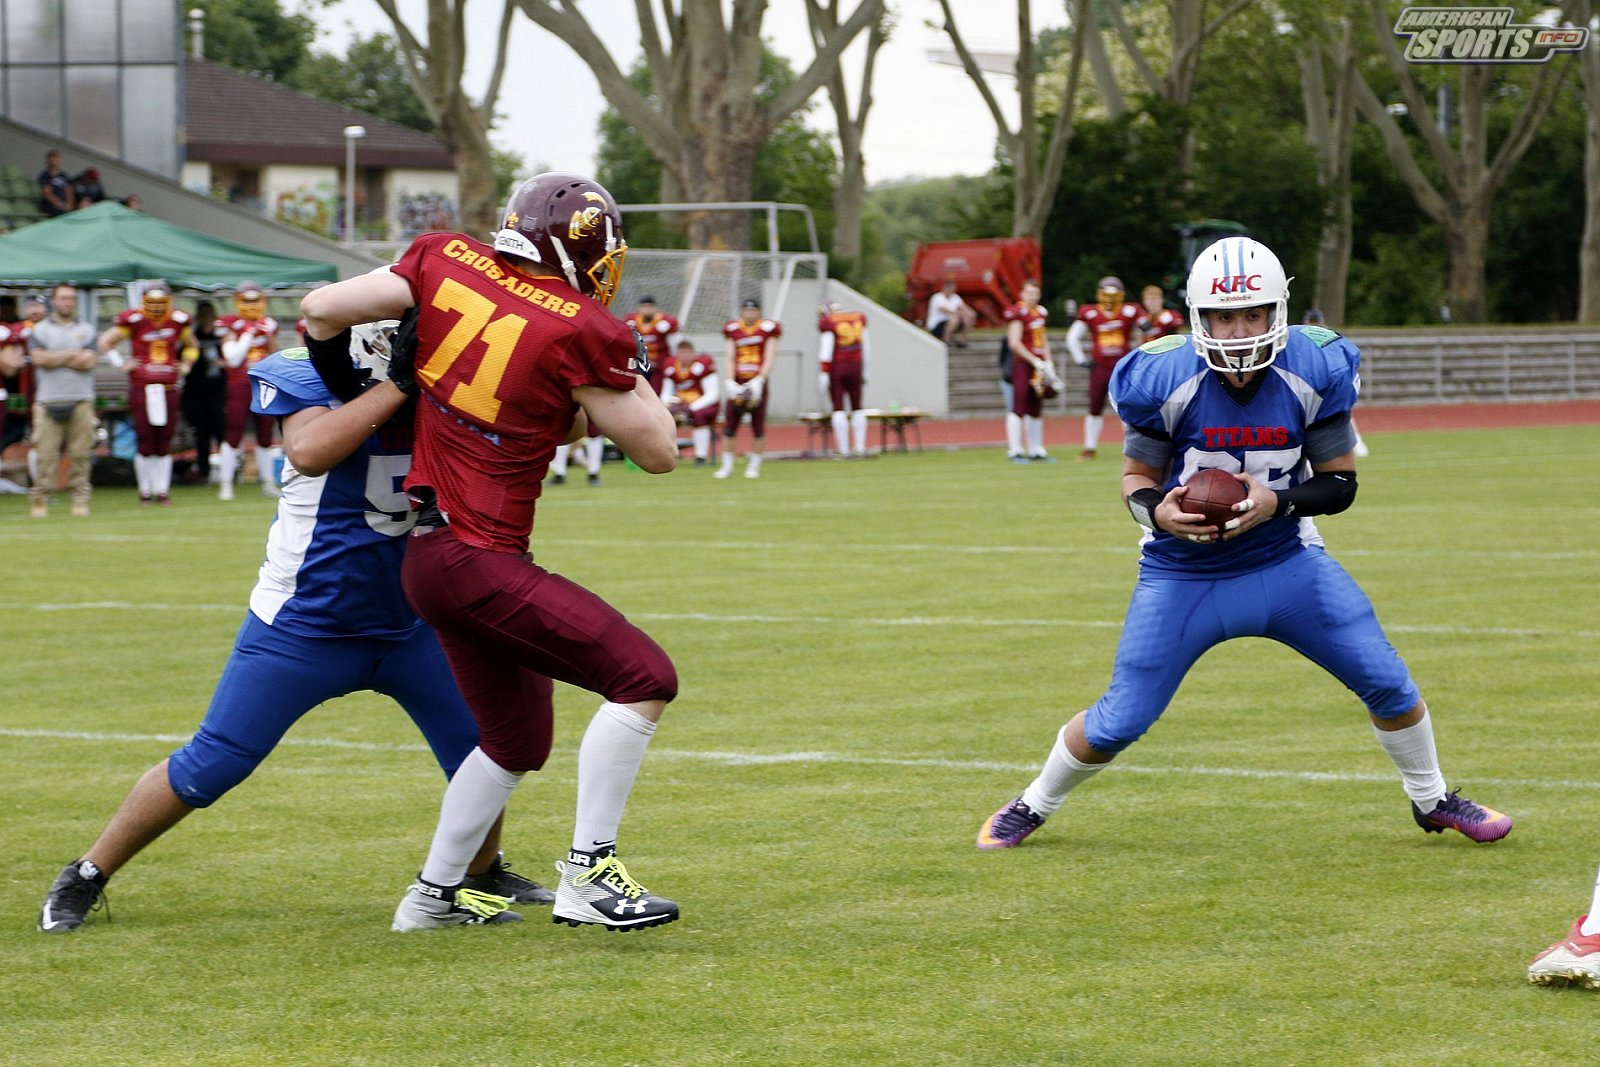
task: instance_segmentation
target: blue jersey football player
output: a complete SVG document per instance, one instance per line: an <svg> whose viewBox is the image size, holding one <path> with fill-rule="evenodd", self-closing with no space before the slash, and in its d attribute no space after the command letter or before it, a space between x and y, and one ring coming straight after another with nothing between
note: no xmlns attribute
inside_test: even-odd
<svg viewBox="0 0 1600 1067"><path fill-rule="evenodd" d="M1146 732L1162 714L1189 668L1205 651L1230 638L1253 636L1278 640L1323 667L1362 699L1380 744L1398 768L1417 823L1429 833L1451 828L1478 842L1496 841L1511 831L1512 819L1447 790L1437 759L1427 707L1360 588L1326 550L1311 516L1343 512L1357 494L1352 413L1359 385L1359 350L1326 327L1288 326L1288 280L1275 254L1255 240L1234 237L1218 241L1198 256L1186 285L1192 336L1168 336L1146 344L1116 366L1109 388L1125 432L1122 492L1132 516L1144 529L1138 578L1122 630L1109 689L1062 728L1038 778L985 822L976 842L981 850L1016 847L1062 805L1066 796ZM1184 505L1187 481L1206 466L1233 474L1249 491L1220 528Z"/></svg>
<svg viewBox="0 0 1600 1067"><path fill-rule="evenodd" d="M101 904L105 882L137 853L195 809L211 805L248 776L304 714L327 700L368 689L392 696L413 719L448 777L478 742L475 721L458 691L433 631L412 612L401 589L400 571L406 536L414 522L401 485L412 461L409 419L394 419L406 398L385 381L342 404L327 389L302 348L269 356L250 369L255 413L280 418L287 460L283 488L248 612L203 721L192 739L141 777L92 847L60 873L41 908L40 930L71 933ZM499 822L495 822L469 871L468 888L477 891L478 910L459 909L457 922L505 921L517 917L502 898L548 904L552 892L508 870L498 852ZM382 378L393 322L364 328L352 337L352 356Z"/></svg>

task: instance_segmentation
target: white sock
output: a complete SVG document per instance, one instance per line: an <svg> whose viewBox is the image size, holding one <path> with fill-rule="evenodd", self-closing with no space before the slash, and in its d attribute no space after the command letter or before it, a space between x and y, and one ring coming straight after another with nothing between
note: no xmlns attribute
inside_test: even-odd
<svg viewBox="0 0 1600 1067"><path fill-rule="evenodd" d="M708 426L699 426L692 429L693 452L696 459L703 459L708 457L710 448L712 428Z"/></svg>
<svg viewBox="0 0 1600 1067"><path fill-rule="evenodd" d="M647 747L657 725L626 706L607 701L600 706L585 733L578 753L578 780L577 811L572 846L575 851L592 852L615 844L621 817Z"/></svg>
<svg viewBox="0 0 1600 1067"><path fill-rule="evenodd" d="M277 463L283 454L281 448L275 446L257 450L258 471L258 478L261 485L268 486L276 486L278 481L277 476Z"/></svg>
<svg viewBox="0 0 1600 1067"><path fill-rule="evenodd" d="M1104 416L1086 415L1083 421L1084 448L1092 450L1097 448L1102 430L1104 420Z"/></svg>
<svg viewBox="0 0 1600 1067"><path fill-rule="evenodd" d="M841 453L849 452L848 427L848 416L843 410L835 410L831 416L831 423L836 445L836 450Z"/></svg>
<svg viewBox="0 0 1600 1067"><path fill-rule="evenodd" d="M549 467L549 473L554 476L564 476L567 470L572 445L564 445L557 447Z"/></svg>
<svg viewBox="0 0 1600 1067"><path fill-rule="evenodd" d="M868 428L868 420L865 410L851 412L851 426L854 442L855 452L865 454Z"/></svg>
<svg viewBox="0 0 1600 1067"><path fill-rule="evenodd" d="M1008 456L1024 456L1023 439L1023 422L1022 417L1013 412L1008 412L1005 418Z"/></svg>
<svg viewBox="0 0 1600 1067"><path fill-rule="evenodd" d="M154 475L153 479L154 493L158 496L167 496L170 492L173 461L173 457L169 454L161 456L153 457L154 463Z"/></svg>
<svg viewBox="0 0 1600 1067"><path fill-rule="evenodd" d="M1042 417L1024 416L1024 424L1030 456L1041 456L1045 454L1043 443L1043 432L1044 426Z"/></svg>
<svg viewBox="0 0 1600 1067"><path fill-rule="evenodd" d="M439 821L421 875L424 880L439 886L455 886L461 883L471 862L483 845L487 832L503 810L512 792L523 776L506 770L495 763L477 747L463 761L448 785L442 802Z"/></svg>
<svg viewBox="0 0 1600 1067"><path fill-rule="evenodd" d="M1420 721L1414 725L1397 731L1385 731L1373 726L1378 742L1394 763L1402 776L1404 790L1413 803L1425 814L1432 811L1446 795L1446 784L1439 767L1430 718L1425 711Z"/></svg>
<svg viewBox="0 0 1600 1067"><path fill-rule="evenodd" d="M747 473L759 472L762 462L763 456L759 453L752 453L749 458L748 462Z"/></svg>
<svg viewBox="0 0 1600 1067"><path fill-rule="evenodd" d="M222 443L219 447L219 461L220 479L222 484L227 485L233 482L237 470L239 453L237 448L226 443Z"/></svg>
<svg viewBox="0 0 1600 1067"><path fill-rule="evenodd" d="M589 438L585 444L587 468L589 474L594 475L600 472L604 457L604 438Z"/></svg>
<svg viewBox="0 0 1600 1067"><path fill-rule="evenodd" d="M1586 936L1592 936L1600 932L1600 875L1598 875L1589 912L1580 927L1580 933Z"/></svg>
<svg viewBox="0 0 1600 1067"><path fill-rule="evenodd" d="M1104 768L1108 764L1091 764L1080 761L1070 753L1065 742L1066 727L1063 726L1039 775L1023 792L1022 799L1034 813L1043 816L1051 815L1060 808L1068 793Z"/></svg>
<svg viewBox="0 0 1600 1067"><path fill-rule="evenodd" d="M729 441L722 455L721 469L725 472L732 472L735 462L735 454L731 446L731 441Z"/></svg>
<svg viewBox="0 0 1600 1067"><path fill-rule="evenodd" d="M149 497L152 493L149 461L152 457L141 454L136 454L133 461L138 491L141 497Z"/></svg>

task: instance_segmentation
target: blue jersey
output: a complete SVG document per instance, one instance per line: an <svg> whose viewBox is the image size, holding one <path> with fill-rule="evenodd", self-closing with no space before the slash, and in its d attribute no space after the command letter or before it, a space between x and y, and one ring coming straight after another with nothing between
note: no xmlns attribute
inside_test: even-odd
<svg viewBox="0 0 1600 1067"><path fill-rule="evenodd" d="M1127 455L1164 470L1163 495L1205 466L1251 475L1276 491L1300 484L1311 476L1311 462L1332 459L1354 444L1348 421L1359 389L1359 350L1349 340L1326 328L1294 326L1290 329L1287 345L1245 399L1230 391L1197 353L1190 337L1169 336L1150 342L1116 365L1109 392L1129 433ZM1240 574L1276 561L1306 545L1323 543L1311 518L1280 517L1265 521L1239 537L1220 543L1196 544L1164 532L1147 533L1142 543L1142 566L1171 577L1216 577Z"/></svg>
<svg viewBox="0 0 1600 1067"><path fill-rule="evenodd" d="M415 523L402 487L411 462L412 439L409 430L384 428L326 473L312 478L300 473L286 459L277 516L268 534L266 556L250 599L251 612L267 624L299 636L405 638L421 624L402 592L400 573L406 535ZM282 418L312 407L336 407L340 404L327 390L302 347L279 352L250 367L253 412Z"/></svg>

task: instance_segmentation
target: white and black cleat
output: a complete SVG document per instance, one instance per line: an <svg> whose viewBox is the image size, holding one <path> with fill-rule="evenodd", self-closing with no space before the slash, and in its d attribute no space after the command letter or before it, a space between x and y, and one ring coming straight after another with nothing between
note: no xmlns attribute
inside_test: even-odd
<svg viewBox="0 0 1600 1067"><path fill-rule="evenodd" d="M521 921L521 914L509 909L512 902L509 898L460 886L446 887L427 882L419 876L402 899L396 910L391 929L398 932L443 928L449 926L498 924Z"/></svg>
<svg viewBox="0 0 1600 1067"><path fill-rule="evenodd" d="M613 851L591 853L571 850L566 862L555 864L561 875L552 912L552 922L571 926L600 925L612 930L626 931L671 923L679 919L679 909L675 902L651 893L632 878Z"/></svg>

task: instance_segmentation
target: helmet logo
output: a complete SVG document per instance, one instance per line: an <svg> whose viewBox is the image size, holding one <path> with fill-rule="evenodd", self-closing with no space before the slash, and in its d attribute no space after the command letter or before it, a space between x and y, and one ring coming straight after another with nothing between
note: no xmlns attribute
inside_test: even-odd
<svg viewBox="0 0 1600 1067"><path fill-rule="evenodd" d="M1213 278L1210 291L1211 295L1224 294L1239 294L1249 291L1259 291L1261 287L1261 275L1256 273L1251 275L1237 275L1217 277Z"/></svg>
<svg viewBox="0 0 1600 1067"><path fill-rule="evenodd" d="M520 217L514 209L507 212L503 225L507 228L515 228L520 221Z"/></svg>
<svg viewBox="0 0 1600 1067"><path fill-rule="evenodd" d="M603 215L603 207L591 206L574 211L569 226L569 239L576 241L586 238L596 231ZM586 190L583 194L585 200L604 205L606 200L601 194Z"/></svg>

